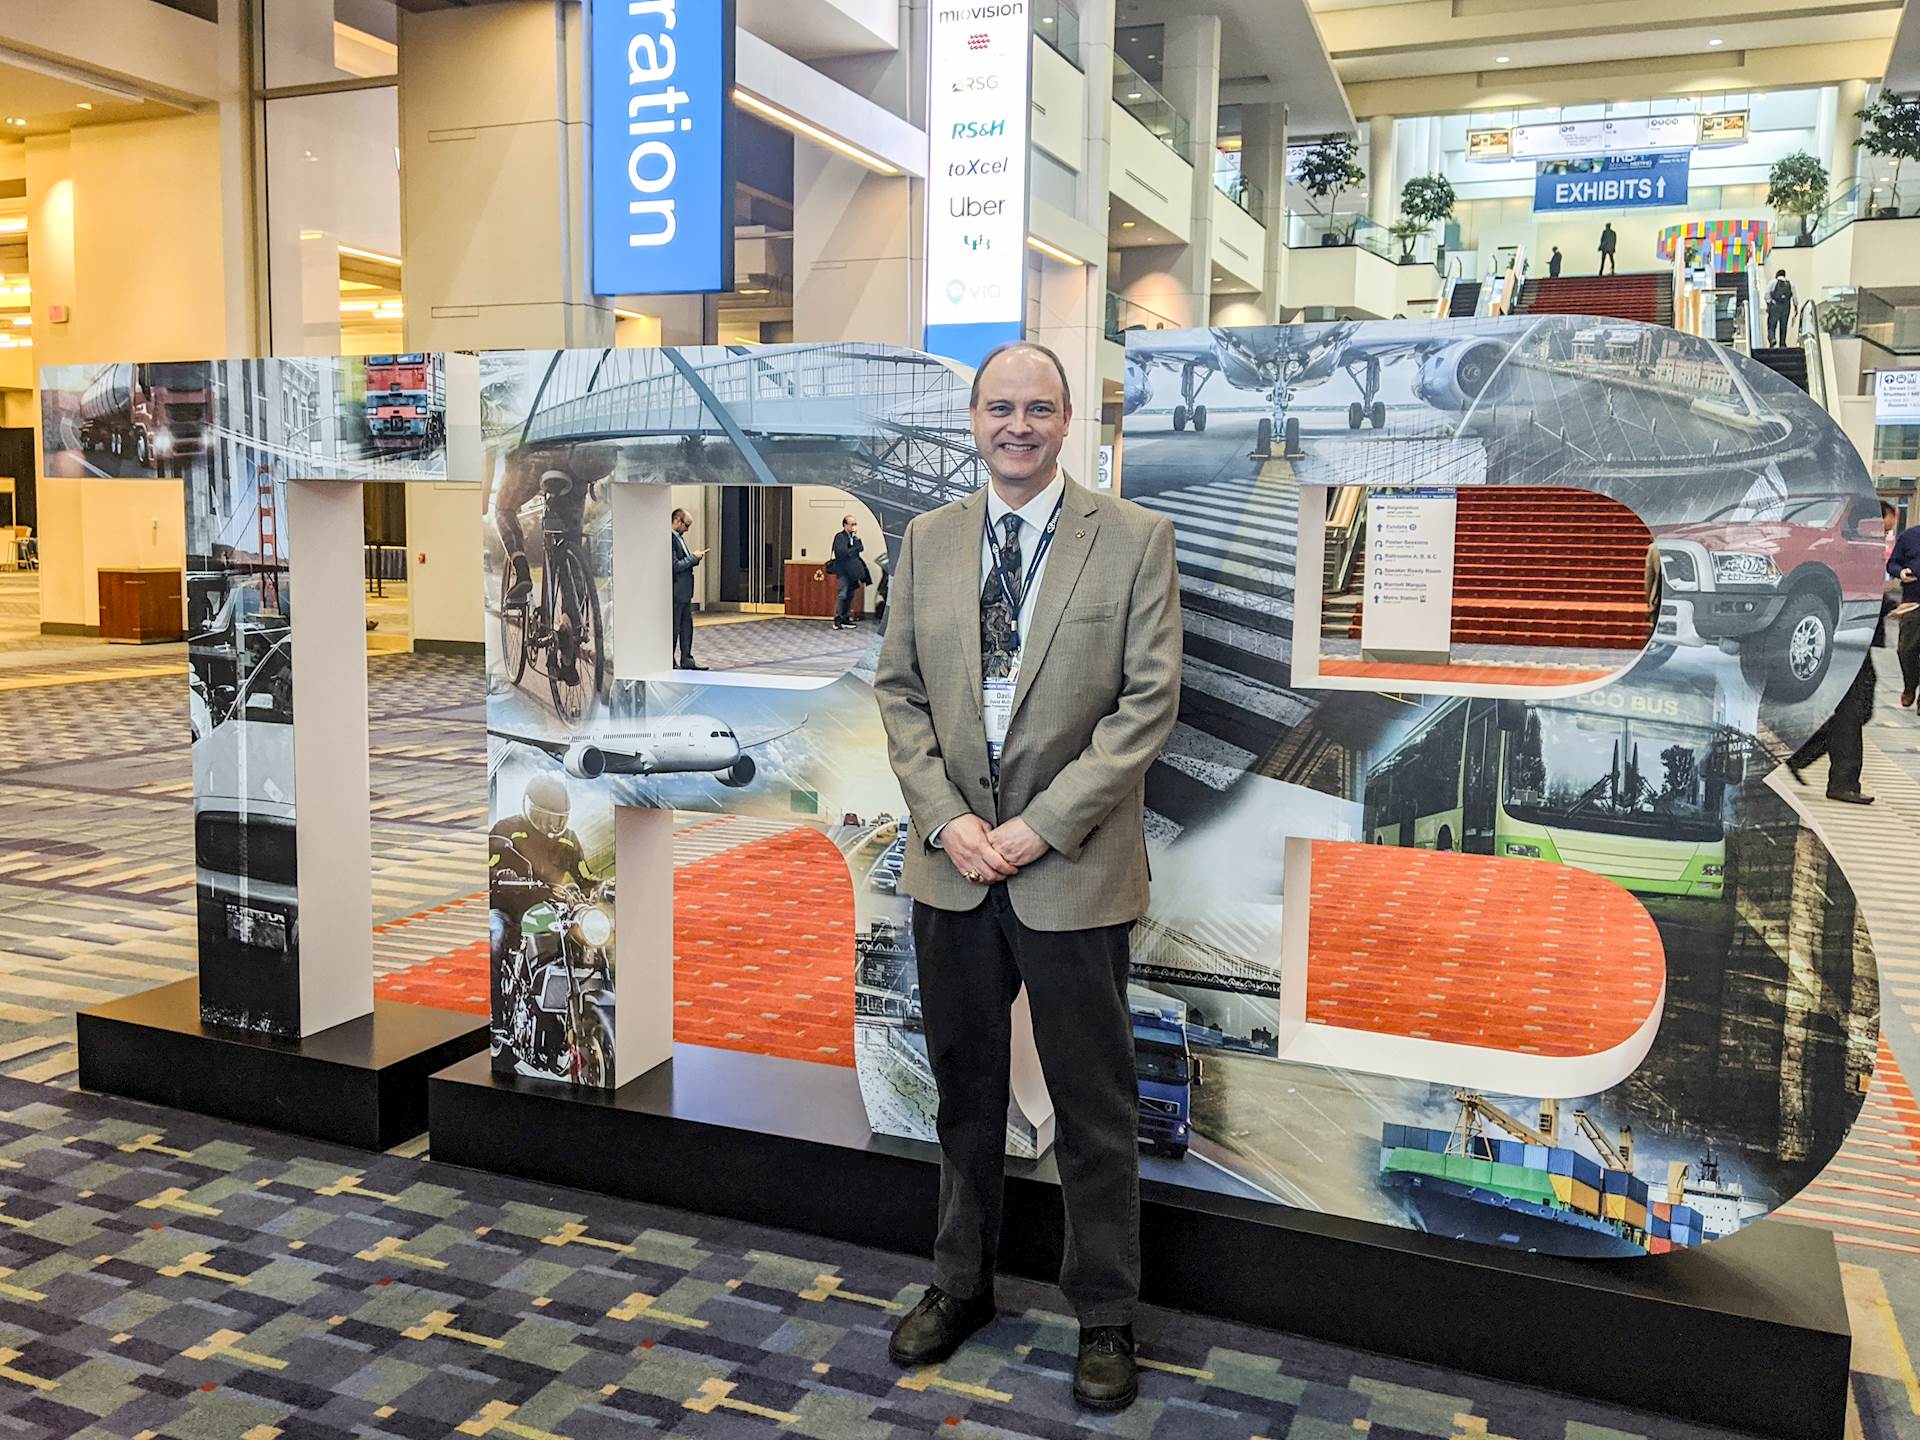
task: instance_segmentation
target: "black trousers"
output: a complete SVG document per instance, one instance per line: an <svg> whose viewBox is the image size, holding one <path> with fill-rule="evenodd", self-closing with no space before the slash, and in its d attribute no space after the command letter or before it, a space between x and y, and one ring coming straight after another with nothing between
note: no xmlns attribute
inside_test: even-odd
<svg viewBox="0 0 1920 1440"><path fill-rule="evenodd" d="M1139 1287L1138 1093L1127 992L1130 924L1067 932L1037 932L1019 922L1004 884L993 884L983 904L971 911L946 911L915 902L912 917L928 1055L939 1090L937 1128L942 1155L938 1229L934 1252L936 1284L959 1298L991 1293L1001 1224L1011 1042L1010 1005L1026 983L1036 1042L1056 1114L1056 1148L1067 1220L1060 1286L1083 1326L1132 1323Z"/></svg>
<svg viewBox="0 0 1920 1440"><path fill-rule="evenodd" d="M1617 274L1614 252L1610 251L1601 251L1600 256L1600 262L1597 274L1604 275L1608 273L1610 269Z"/></svg>
<svg viewBox="0 0 1920 1440"><path fill-rule="evenodd" d="M1769 305L1767 309L1767 324L1768 346L1774 348L1784 348L1788 345L1787 335L1789 327L1790 311L1787 307Z"/></svg>
<svg viewBox="0 0 1920 1440"><path fill-rule="evenodd" d="M835 619L836 623L845 624L851 623L851 607L854 595L859 587L856 581L850 576L841 574L836 576L837 588Z"/></svg>
<svg viewBox="0 0 1920 1440"><path fill-rule="evenodd" d="M1920 612L1913 612L1899 620L1896 650L1902 678L1902 691L1920 691Z"/></svg>
<svg viewBox="0 0 1920 1440"><path fill-rule="evenodd" d="M1876 677L1872 657L1868 654L1851 685L1828 720L1795 753L1790 762L1795 769L1805 769L1824 754L1830 759L1826 789L1829 796L1859 792L1864 750L1863 730L1873 711Z"/></svg>
<svg viewBox="0 0 1920 1440"><path fill-rule="evenodd" d="M693 664L693 601L689 598L684 600L675 598L673 612L673 643L677 668Z"/></svg>

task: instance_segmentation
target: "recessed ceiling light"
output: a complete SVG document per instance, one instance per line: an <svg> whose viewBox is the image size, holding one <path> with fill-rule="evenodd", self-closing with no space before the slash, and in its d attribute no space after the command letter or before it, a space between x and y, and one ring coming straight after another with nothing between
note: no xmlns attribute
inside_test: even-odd
<svg viewBox="0 0 1920 1440"><path fill-rule="evenodd" d="M1130 220L1125 220L1120 223L1123 230L1130 230L1136 227L1137 222Z"/></svg>
<svg viewBox="0 0 1920 1440"><path fill-rule="evenodd" d="M1709 47L1719 47L1723 45L1723 40L1719 37L1714 37L1709 39L1708 43Z"/></svg>
<svg viewBox="0 0 1920 1440"><path fill-rule="evenodd" d="M90 111L93 107L92 102L77 102L76 108L83 110Z"/></svg>
<svg viewBox="0 0 1920 1440"><path fill-rule="evenodd" d="M1129 92L1128 96L1129 100L1137 101L1142 98L1142 92L1135 91L1133 92Z"/></svg>
<svg viewBox="0 0 1920 1440"><path fill-rule="evenodd" d="M1499 55L1495 57L1495 63L1503 65L1510 63L1510 56L1504 55Z"/></svg>

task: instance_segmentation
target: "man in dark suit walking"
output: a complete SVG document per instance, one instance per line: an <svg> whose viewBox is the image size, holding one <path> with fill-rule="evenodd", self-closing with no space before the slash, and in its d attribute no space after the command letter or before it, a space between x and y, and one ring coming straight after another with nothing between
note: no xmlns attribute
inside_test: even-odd
<svg viewBox="0 0 1920 1440"><path fill-rule="evenodd" d="M874 688L909 820L899 887L910 894L927 1057L937 1084L942 1167L933 1284L895 1331L888 1352L900 1365L936 1364L992 1319L1010 1080L1011 1006L1023 985L1055 1115L1067 1232L1060 1284L1081 1325L1073 1393L1090 1408L1121 1409L1138 1393L1132 1322L1139 1289L1138 1099L1129 998L1130 931L1149 903L1144 779L1176 722L1183 641L1173 524L1124 499L1087 490L1059 473L1058 459L1072 414L1064 368L1045 347L1023 342L993 351L977 370L970 412L975 444L991 476L980 492L914 518L901 541Z"/></svg>
<svg viewBox="0 0 1920 1440"><path fill-rule="evenodd" d="M675 652L674 668L697 671L709 668L695 663L693 655L693 620L694 570L709 553L708 549L692 550L685 542L684 535L691 527L691 518L684 509L676 508L672 514L673 645Z"/></svg>
<svg viewBox="0 0 1920 1440"><path fill-rule="evenodd" d="M834 622L834 629L852 628L851 607L854 595L858 588L871 582L871 574L862 557L864 546L856 532L857 523L853 515L847 515L832 541L832 558L826 569L835 576L838 584Z"/></svg>
<svg viewBox="0 0 1920 1440"><path fill-rule="evenodd" d="M1617 264L1615 258L1617 243L1617 236L1610 221L1604 224L1599 240L1599 250L1600 262L1598 274L1603 276L1612 271L1617 274Z"/></svg>

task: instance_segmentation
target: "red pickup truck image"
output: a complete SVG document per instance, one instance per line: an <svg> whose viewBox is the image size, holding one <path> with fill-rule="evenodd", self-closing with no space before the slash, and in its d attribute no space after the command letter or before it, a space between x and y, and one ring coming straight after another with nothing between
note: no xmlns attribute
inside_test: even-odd
<svg viewBox="0 0 1920 1440"><path fill-rule="evenodd" d="M1872 627L1880 603L1877 584L1866 598L1845 599L1845 589L1860 595L1863 578L1883 574L1885 550L1878 499L1857 494L1812 494L1755 502L1744 500L1694 523L1655 530L1665 586L1651 655L1672 654L1671 647L1715 645L1740 659L1743 675L1760 693L1788 703L1810 697L1828 673L1837 632Z"/></svg>

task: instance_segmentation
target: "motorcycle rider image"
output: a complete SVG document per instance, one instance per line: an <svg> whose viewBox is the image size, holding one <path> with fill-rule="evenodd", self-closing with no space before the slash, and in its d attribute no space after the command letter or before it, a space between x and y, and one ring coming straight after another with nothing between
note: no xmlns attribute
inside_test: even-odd
<svg viewBox="0 0 1920 1440"><path fill-rule="evenodd" d="M604 1084L613 1064L610 1013L613 998L607 952L613 934L611 885L593 874L579 837L570 826L570 795L564 777L544 772L527 781L520 813L498 821L489 832L490 918L495 963L492 969L495 1054L510 1051L521 1067L590 1084Z"/></svg>

